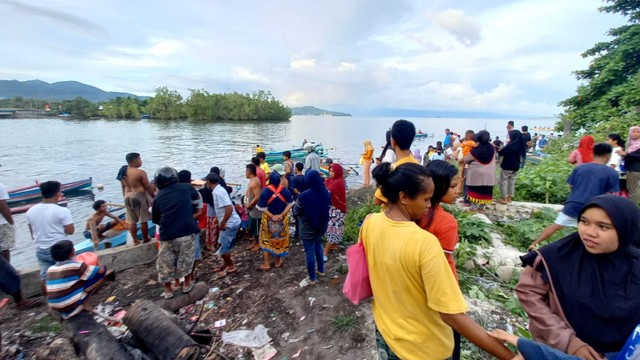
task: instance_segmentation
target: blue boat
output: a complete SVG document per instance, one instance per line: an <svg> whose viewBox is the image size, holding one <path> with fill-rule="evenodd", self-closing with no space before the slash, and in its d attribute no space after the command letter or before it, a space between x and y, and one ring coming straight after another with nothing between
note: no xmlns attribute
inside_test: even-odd
<svg viewBox="0 0 640 360"><path fill-rule="evenodd" d="M39 187L39 182L36 181L35 184L16 189L8 190L9 196L8 204L11 206L20 203L36 201L41 199L41 193ZM84 189L89 189L92 185L92 179L90 176L89 178L72 182L61 184L61 190L65 196L69 196L69 195Z"/></svg>
<svg viewBox="0 0 640 360"><path fill-rule="evenodd" d="M108 237L99 241L98 250L102 250L106 248L112 248L124 245L127 243L127 238L129 233L128 229L121 230L111 229L104 234ZM83 241L74 245L75 253L78 254L85 252L94 252L93 242L90 238ZM150 239L154 237L156 228L155 224L148 220L149 235ZM137 239L142 240L142 234L140 229L138 226ZM118 216L123 220L126 218L124 213Z"/></svg>

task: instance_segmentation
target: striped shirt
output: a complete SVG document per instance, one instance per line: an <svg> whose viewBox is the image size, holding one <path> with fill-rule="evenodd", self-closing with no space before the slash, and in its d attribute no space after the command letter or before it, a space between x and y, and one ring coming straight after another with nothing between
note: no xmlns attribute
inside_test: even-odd
<svg viewBox="0 0 640 360"><path fill-rule="evenodd" d="M83 262L78 262L71 260L59 262L49 268L46 277L46 286L48 303L50 308L60 313L63 319L67 319L77 314L82 311L82 307L80 306L87 295L86 288L94 283L101 277L99 273L100 268L97 266L90 266Z"/></svg>

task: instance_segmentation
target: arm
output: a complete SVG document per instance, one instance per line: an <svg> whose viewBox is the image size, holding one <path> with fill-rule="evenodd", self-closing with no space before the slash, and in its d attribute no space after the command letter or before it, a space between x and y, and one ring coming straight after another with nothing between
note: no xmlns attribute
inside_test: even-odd
<svg viewBox="0 0 640 360"><path fill-rule="evenodd" d="M66 225L64 225L64 230L65 234L70 235L74 234L75 228L73 223L70 224Z"/></svg>
<svg viewBox="0 0 640 360"><path fill-rule="evenodd" d="M121 183L121 187L123 198L125 195L125 186L124 181L121 180L120 183Z"/></svg>
<svg viewBox="0 0 640 360"><path fill-rule="evenodd" d="M10 209L6 200L0 200L0 213L9 224L13 225L14 221L12 217Z"/></svg>
<svg viewBox="0 0 640 360"><path fill-rule="evenodd" d="M196 211L193 216L197 219L202 213L203 209L202 207L198 208L197 207Z"/></svg>
<svg viewBox="0 0 640 360"><path fill-rule="evenodd" d="M33 230L31 224L28 224L29 229L32 240L36 240L34 239Z"/></svg>
<svg viewBox="0 0 640 360"><path fill-rule="evenodd" d="M453 329L482 349L499 359L505 360L512 359L515 355L507 348L497 340L493 338L479 325L467 315L463 313L455 314L450 314L440 313L442 320Z"/></svg>
<svg viewBox="0 0 640 360"><path fill-rule="evenodd" d="M89 220L89 225L91 234L91 238L94 245L94 249L97 250L99 239L97 231L97 227L95 223L95 221L93 221L93 217L92 216Z"/></svg>
<svg viewBox="0 0 640 360"><path fill-rule="evenodd" d="M542 278L541 274L532 267L528 265L521 275L520 280L515 290L521 304L529 316L530 322L529 328L534 338L546 344L569 354L575 354L577 350L588 345L579 339L576 335L574 330L559 316L555 314L550 305L550 287Z"/></svg>
<svg viewBox="0 0 640 360"><path fill-rule="evenodd" d="M289 202L286 207L281 214L275 215L272 219L276 221L280 220L285 217L288 212L290 211L294 204L294 202Z"/></svg>
<svg viewBox="0 0 640 360"><path fill-rule="evenodd" d="M473 162L475 159L470 153L468 154L464 157L463 162L467 164Z"/></svg>
<svg viewBox="0 0 640 360"><path fill-rule="evenodd" d="M151 198L155 198L155 194L154 190L149 181L146 173L142 170L140 170L141 172L141 182L144 188L151 197Z"/></svg>
<svg viewBox="0 0 640 360"><path fill-rule="evenodd" d="M107 216L118 222L120 224L126 228L127 228L127 224L125 224L123 220L118 217L115 216L109 212L107 212Z"/></svg>
<svg viewBox="0 0 640 360"><path fill-rule="evenodd" d="M226 224L228 220L231 216L233 212L233 207L232 205L229 205L225 206L225 213L223 218L220 223L220 229L224 231L226 228Z"/></svg>

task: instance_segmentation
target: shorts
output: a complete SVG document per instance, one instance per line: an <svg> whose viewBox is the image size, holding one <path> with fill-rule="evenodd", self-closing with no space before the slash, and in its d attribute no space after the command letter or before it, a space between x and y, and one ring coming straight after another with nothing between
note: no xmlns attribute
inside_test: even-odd
<svg viewBox="0 0 640 360"><path fill-rule="evenodd" d="M56 264L56 262L51 256L49 247L48 249L37 248L36 255L38 263L40 270L41 279L44 280L46 279L46 275L49 268L50 267Z"/></svg>
<svg viewBox="0 0 640 360"><path fill-rule="evenodd" d="M560 225L566 227L573 227L577 228L577 219L569 216L565 214L561 211L556 218L554 222L555 224Z"/></svg>
<svg viewBox="0 0 640 360"><path fill-rule="evenodd" d="M143 192L139 192L135 193L126 193L124 200L126 211L126 219L129 224L134 224L140 222L146 222L151 220L151 215L149 211L149 202L147 198L147 193Z"/></svg>
<svg viewBox="0 0 640 360"><path fill-rule="evenodd" d="M259 231L261 220L261 218L256 218L249 216L248 225L248 232L249 234L257 237L259 235Z"/></svg>
<svg viewBox="0 0 640 360"><path fill-rule="evenodd" d="M219 255L223 255L230 252L233 246L233 242L240 227L240 224L233 227L227 226L226 230L220 231L218 241L222 245L218 251Z"/></svg>
<svg viewBox="0 0 640 360"><path fill-rule="evenodd" d="M0 224L0 251L9 250L15 247L15 226L7 223L8 224Z"/></svg>
<svg viewBox="0 0 640 360"><path fill-rule="evenodd" d="M192 271L194 265L195 249L195 235L193 234L170 240L166 240L160 241L160 248L157 259L156 265L158 273L158 281L164 284L169 283L175 280L189 275Z"/></svg>
<svg viewBox="0 0 640 360"><path fill-rule="evenodd" d="M104 225L104 229L103 230L98 232L98 236L99 235L111 229L112 225L112 222L110 221L108 222L100 225ZM85 230L83 233L84 237L87 239L92 239L92 235L90 230Z"/></svg>

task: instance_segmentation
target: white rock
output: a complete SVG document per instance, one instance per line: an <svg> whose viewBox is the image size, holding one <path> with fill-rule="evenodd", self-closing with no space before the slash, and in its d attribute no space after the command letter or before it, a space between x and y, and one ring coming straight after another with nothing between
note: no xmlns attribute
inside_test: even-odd
<svg viewBox="0 0 640 360"><path fill-rule="evenodd" d="M475 268L475 265L473 260L468 260L463 264L463 268L467 270L471 270Z"/></svg>
<svg viewBox="0 0 640 360"><path fill-rule="evenodd" d="M497 203L499 204L495 204L495 210L503 212L508 210L508 206L505 204L501 204Z"/></svg>
<svg viewBox="0 0 640 360"><path fill-rule="evenodd" d="M513 266L500 266L495 269L495 271L497 275L502 281L507 282L511 281L514 276L516 273L516 268Z"/></svg>
<svg viewBox="0 0 640 360"><path fill-rule="evenodd" d="M480 213L476 213L471 216L478 218L485 223L490 224L492 224L491 220L485 215Z"/></svg>

